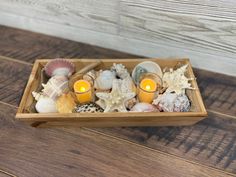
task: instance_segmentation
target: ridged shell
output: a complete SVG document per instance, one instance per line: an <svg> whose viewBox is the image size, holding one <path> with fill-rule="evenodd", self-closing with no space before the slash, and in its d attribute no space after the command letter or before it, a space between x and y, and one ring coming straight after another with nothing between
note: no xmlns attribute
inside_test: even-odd
<svg viewBox="0 0 236 177"><path fill-rule="evenodd" d="M106 71L102 71L96 79L95 82L95 88L101 90L108 90L112 88L112 85L113 81L116 77L115 78L115 73L110 71L111 70L104 70Z"/></svg>
<svg viewBox="0 0 236 177"><path fill-rule="evenodd" d="M132 72L132 77L135 83L137 84L139 81L140 76L144 73L151 72L149 73L154 73L161 77L162 77L163 74L161 68L157 63L150 61L145 61L141 63L140 63L137 65L135 67Z"/></svg>
<svg viewBox="0 0 236 177"><path fill-rule="evenodd" d="M48 84L42 84L43 88L42 92L43 94L44 95L49 97L53 99L54 100L55 100L61 95L65 92L64 91L68 89L68 81L67 77L63 76L52 76L54 77L50 78L48 82L46 83Z"/></svg>
<svg viewBox="0 0 236 177"><path fill-rule="evenodd" d="M75 69L75 68L74 64L69 61L65 59L57 58L59 59L54 59L47 63L45 67L45 73L49 76L51 77L56 75L60 75L68 77L72 75L74 73Z"/></svg>

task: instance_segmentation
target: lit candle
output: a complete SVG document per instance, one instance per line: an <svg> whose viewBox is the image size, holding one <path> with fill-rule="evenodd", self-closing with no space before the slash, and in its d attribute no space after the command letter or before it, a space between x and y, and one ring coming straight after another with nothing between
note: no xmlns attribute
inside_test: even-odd
<svg viewBox="0 0 236 177"><path fill-rule="evenodd" d="M151 79L147 79L143 78L145 79L141 80L139 87L138 97L140 102L152 103L153 99L155 98L155 94L157 87L157 85L155 81Z"/></svg>
<svg viewBox="0 0 236 177"><path fill-rule="evenodd" d="M76 94L76 96L78 100L80 103L84 103L92 101L93 97L92 96L92 92L91 85L88 81L84 80L79 80L75 82L74 85L74 90Z"/></svg>

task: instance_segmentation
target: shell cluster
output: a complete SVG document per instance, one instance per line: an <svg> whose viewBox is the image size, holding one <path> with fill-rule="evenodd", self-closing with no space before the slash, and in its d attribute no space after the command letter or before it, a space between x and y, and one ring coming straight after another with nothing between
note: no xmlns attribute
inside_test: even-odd
<svg viewBox="0 0 236 177"><path fill-rule="evenodd" d="M92 102L78 103L78 101L73 90L68 86L68 80L77 74L72 75L75 71L75 65L68 60L64 59L56 59L47 63L44 68L47 77L49 77L45 83L42 83L42 89L38 92L31 93L37 102L35 106L37 112L42 113L56 112L63 113L84 113L119 112L185 112L190 111L191 103L188 97L185 93L186 89L194 89L189 82L194 78L187 78L185 74L188 65L184 65L176 69L171 68L162 71L161 67L157 63L150 61L141 62L133 68L127 69L125 65L114 63L108 68L101 70L87 69L86 73L82 73L82 79L89 82L93 87L93 96L94 98ZM144 73L148 74L153 73L161 78L163 83L162 87L157 89L163 90L154 96L153 102L150 103L140 102L138 98L140 79Z"/></svg>

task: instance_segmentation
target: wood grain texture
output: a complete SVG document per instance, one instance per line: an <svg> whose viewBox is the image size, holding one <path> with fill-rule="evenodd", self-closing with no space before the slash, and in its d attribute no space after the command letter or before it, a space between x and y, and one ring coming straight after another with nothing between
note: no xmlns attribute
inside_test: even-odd
<svg viewBox="0 0 236 177"><path fill-rule="evenodd" d="M78 176L132 176L143 177L145 176L152 177L191 176L215 176L220 177L233 176L233 174L226 173L222 171L186 161L177 157L159 151L155 151L120 139L99 134L89 130L79 129L67 131L52 129L36 129L15 121L14 116L16 109L12 107L4 105L0 103L0 124L2 128L0 130L0 139L1 143L0 150L0 166L6 170L19 176L29 177L36 176Z"/></svg>
<svg viewBox="0 0 236 177"><path fill-rule="evenodd" d="M236 68L235 51L235 32L236 20L235 15L236 13L234 1L223 1L219 0L215 1L206 1L202 0L194 1L168 1L160 0L156 1L148 0L116 0L100 2L95 0L89 1L71 1L66 3L61 0L58 1L52 0L45 2L30 0L9 1L5 0L0 0L1 15L0 22L2 24L43 33L92 44L145 56L162 58L171 57L190 57L194 66L201 68L233 75L236 75L235 66ZM210 61L211 65L207 65Z"/></svg>

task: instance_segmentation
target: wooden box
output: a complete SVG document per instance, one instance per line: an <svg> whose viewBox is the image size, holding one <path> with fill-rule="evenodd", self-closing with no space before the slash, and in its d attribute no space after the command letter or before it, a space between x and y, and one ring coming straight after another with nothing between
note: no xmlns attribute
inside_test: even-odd
<svg viewBox="0 0 236 177"><path fill-rule="evenodd" d="M118 112L106 113L71 113L67 114L55 113L29 113L25 110L31 105L32 105L34 100L31 93L36 90L40 82L40 76L41 70L49 60L45 59L40 60L36 60L33 67L32 72L30 76L21 101L16 117L19 120L24 121L29 123L33 126L68 126L76 125L74 126L97 127L129 126L176 126L191 125L205 118L207 115L196 80L192 80L191 83L195 90L187 90L187 94L190 99L192 104L190 112L159 112L141 113L143 112L136 113L132 112L122 113ZM182 64L189 64L189 66L186 75L188 77L195 78L192 69L189 59L174 59L176 60L162 59L102 59L102 64L94 69L101 69L110 68L113 63L121 63L125 65L130 71L139 63L146 60L153 61L159 64L162 69L166 67L171 67L173 68L177 65ZM87 65L97 61L97 59L70 59L76 66L76 70L80 69Z"/></svg>

